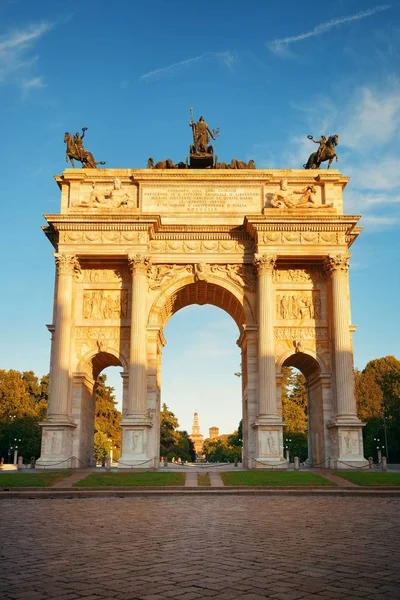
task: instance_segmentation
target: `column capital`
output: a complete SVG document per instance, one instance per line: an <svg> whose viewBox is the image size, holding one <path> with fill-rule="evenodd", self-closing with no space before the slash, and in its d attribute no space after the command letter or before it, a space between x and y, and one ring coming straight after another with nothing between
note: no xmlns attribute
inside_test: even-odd
<svg viewBox="0 0 400 600"><path fill-rule="evenodd" d="M351 256L350 252L345 254L340 254L327 257L324 262L323 265L324 270L329 273L332 273L340 271L343 272L347 272L349 269L349 261Z"/></svg>
<svg viewBox="0 0 400 600"><path fill-rule="evenodd" d="M66 254L55 252L54 255L58 274L67 274L74 275L78 277L81 273L81 269L78 257L73 254Z"/></svg>
<svg viewBox="0 0 400 600"><path fill-rule="evenodd" d="M128 261L130 269L132 274L141 273L146 274L148 269L151 264L151 258L150 256L137 253L138 254L128 254Z"/></svg>
<svg viewBox="0 0 400 600"><path fill-rule="evenodd" d="M257 269L259 275L267 273L272 273L275 267L277 259L276 255L259 254L255 254L254 257L253 262Z"/></svg>

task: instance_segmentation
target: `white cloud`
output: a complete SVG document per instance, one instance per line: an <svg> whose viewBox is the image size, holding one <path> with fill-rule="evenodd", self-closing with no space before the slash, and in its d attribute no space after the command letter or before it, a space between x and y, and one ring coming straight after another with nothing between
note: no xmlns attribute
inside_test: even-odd
<svg viewBox="0 0 400 600"><path fill-rule="evenodd" d="M182 70L189 68L197 63L197 64L207 60L215 60L219 61L232 71L233 65L236 60L236 54L232 52L210 52L174 63L168 66L151 71L140 76L140 80L147 81L157 80L162 77L175 75Z"/></svg>
<svg viewBox="0 0 400 600"><path fill-rule="evenodd" d="M43 77L35 77L28 80L23 80L21 85L23 89L27 90L31 89L40 88L46 87L46 85L43 81Z"/></svg>
<svg viewBox="0 0 400 600"><path fill-rule="evenodd" d="M16 30L4 35L0 37L0 82L15 81L17 76L17 80L24 89L28 87L44 87L40 77L33 76L31 72L31 68L37 61L38 57L31 53L36 42L52 29L53 24L45 22L37 24L32 24L21 30ZM20 79L21 73L26 76L25 79ZM26 86L27 82L31 82L31 86Z"/></svg>
<svg viewBox="0 0 400 600"><path fill-rule="evenodd" d="M322 23L318 25L311 30L304 33L273 40L267 43L269 50L275 53L283 56L288 54L287 49L288 45L313 37L318 36L336 27L339 27L348 23L369 17L377 13L391 8L391 5L379 5L377 7L359 12L355 14L330 20Z"/></svg>

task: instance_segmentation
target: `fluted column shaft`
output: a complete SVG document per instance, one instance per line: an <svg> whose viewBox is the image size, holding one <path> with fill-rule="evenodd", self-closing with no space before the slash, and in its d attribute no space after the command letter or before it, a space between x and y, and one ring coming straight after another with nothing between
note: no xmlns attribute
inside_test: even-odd
<svg viewBox="0 0 400 600"><path fill-rule="evenodd" d="M343 417L356 417L356 404L354 392L354 384L353 363L352 344L350 330L350 312L348 290L348 283L349 253L328 258L325 262L325 269L330 273L331 279L333 319L333 333L335 364L336 394L337 398L336 415L338 418Z"/></svg>
<svg viewBox="0 0 400 600"><path fill-rule="evenodd" d="M258 388L258 404L259 416L267 415L268 416L277 416L276 397L275 368L275 356L274 333L273 322L274 324L273 285L273 272L276 260L275 256L262 255L256 258L255 262L258 270L258 367L259 373Z"/></svg>
<svg viewBox="0 0 400 600"><path fill-rule="evenodd" d="M129 385L128 395L125 416L128 417L139 414L145 415L147 409L146 396L146 390L147 386L146 377L147 349L146 323L147 295L147 270L149 261L148 257L138 255L128 257L132 275L131 329L130 340Z"/></svg>
<svg viewBox="0 0 400 600"><path fill-rule="evenodd" d="M56 266L58 275L56 300L53 360L50 379L48 416L50 420L65 419L70 420L71 416L68 401L70 382L70 357L72 317L73 277L80 270L78 258L74 255L55 253Z"/></svg>

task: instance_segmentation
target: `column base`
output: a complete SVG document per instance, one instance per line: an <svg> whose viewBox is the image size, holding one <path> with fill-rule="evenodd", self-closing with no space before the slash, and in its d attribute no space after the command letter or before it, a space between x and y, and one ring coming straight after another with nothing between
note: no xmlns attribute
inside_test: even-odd
<svg viewBox="0 0 400 600"><path fill-rule="evenodd" d="M69 469L74 468L79 466L72 453L72 444L73 432L77 425L66 417L59 419L52 417L39 424L42 426L42 437L41 456L36 462L35 469L41 469L52 468L58 470Z"/></svg>
<svg viewBox="0 0 400 600"><path fill-rule="evenodd" d="M283 422L276 416L260 415L252 425L256 435L256 458L253 458L251 468L260 469L269 469L274 468L287 469L289 464L283 454Z"/></svg>
<svg viewBox="0 0 400 600"><path fill-rule="evenodd" d="M331 423L327 425L329 432L329 436L331 451L331 456L336 463L338 469L343 469L355 467L368 467L368 462L365 458L363 452L363 447L362 428L364 425L356 416L355 418L349 417L346 422L345 417L338 417Z"/></svg>
<svg viewBox="0 0 400 600"><path fill-rule="evenodd" d="M124 418L121 423L122 433L122 443L121 456L118 462L118 469L130 469L134 468L147 469L151 469L158 465L159 458L157 452L157 456L149 456L150 449L149 446L149 439L148 431L151 424L147 415L135 415L135 416Z"/></svg>

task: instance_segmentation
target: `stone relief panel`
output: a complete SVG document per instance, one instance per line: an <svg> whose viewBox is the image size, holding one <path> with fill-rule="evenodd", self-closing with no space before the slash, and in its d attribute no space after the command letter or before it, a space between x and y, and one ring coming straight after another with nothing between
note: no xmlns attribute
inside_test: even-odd
<svg viewBox="0 0 400 600"><path fill-rule="evenodd" d="M221 265L202 262L200 263L181 265L150 265L148 272L149 289L155 290L159 289L171 280L180 276L193 275L196 281L208 281L210 275L218 275L229 279L242 288L246 288L250 291L255 291L256 287L256 275L253 265L233 264L229 264Z"/></svg>
<svg viewBox="0 0 400 600"><path fill-rule="evenodd" d="M97 184L94 180L91 184L90 192L86 186L82 186L80 192L80 200L71 204L75 208L98 209L131 209L137 207L137 187L130 185L123 187L120 179L115 176L111 189L109 185Z"/></svg>
<svg viewBox="0 0 400 600"><path fill-rule="evenodd" d="M279 319L322 319L321 304L321 300L319 290L313 291L304 291L300 293L296 293L290 294L279 291L276 296L276 317Z"/></svg>
<svg viewBox="0 0 400 600"><path fill-rule="evenodd" d="M275 282L280 283L290 283L297 282L295 283L321 282L326 280L326 275L323 269L315 267L300 269L301 268L288 269L275 269L273 273L273 278Z"/></svg>
<svg viewBox="0 0 400 600"><path fill-rule="evenodd" d="M60 236L59 240L61 243L72 244L77 244L81 243L88 244L122 244L126 243L139 244L145 244L148 240L148 236L147 232L141 231L121 231L110 230L106 231L60 231Z"/></svg>
<svg viewBox="0 0 400 600"><path fill-rule="evenodd" d="M359 435L358 431L350 430L341 430L340 437L341 455L358 455L360 452Z"/></svg>
<svg viewBox="0 0 400 600"><path fill-rule="evenodd" d="M129 453L139 454L143 454L144 450L144 429L124 429L124 451Z"/></svg>
<svg viewBox="0 0 400 600"><path fill-rule="evenodd" d="M259 431L259 445L260 457L279 457L279 436L278 431L271 430L273 431Z"/></svg>
<svg viewBox="0 0 400 600"><path fill-rule="evenodd" d="M114 319L127 318L128 308L128 299L127 290L97 290L93 291L85 291L83 295L83 315L84 319Z"/></svg>
<svg viewBox="0 0 400 600"><path fill-rule="evenodd" d="M55 430L49 430L46 428L43 429L42 440L43 449L42 453L45 455L60 455L62 452L62 440L63 432Z"/></svg>

